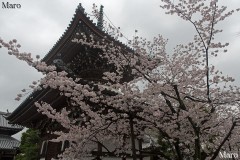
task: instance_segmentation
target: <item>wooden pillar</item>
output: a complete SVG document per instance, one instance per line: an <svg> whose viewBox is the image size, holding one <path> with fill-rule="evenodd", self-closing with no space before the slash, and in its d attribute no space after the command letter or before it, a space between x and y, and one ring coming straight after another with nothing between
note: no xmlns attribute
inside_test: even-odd
<svg viewBox="0 0 240 160"><path fill-rule="evenodd" d="M0 154L0 159L2 159L3 151L1 151Z"/></svg>
<svg viewBox="0 0 240 160"><path fill-rule="evenodd" d="M96 160L101 160L101 158L100 158L102 155L102 147L101 143L97 142L97 155Z"/></svg>
<svg viewBox="0 0 240 160"><path fill-rule="evenodd" d="M142 139L140 139L138 140L139 148L139 160L143 160L142 153Z"/></svg>

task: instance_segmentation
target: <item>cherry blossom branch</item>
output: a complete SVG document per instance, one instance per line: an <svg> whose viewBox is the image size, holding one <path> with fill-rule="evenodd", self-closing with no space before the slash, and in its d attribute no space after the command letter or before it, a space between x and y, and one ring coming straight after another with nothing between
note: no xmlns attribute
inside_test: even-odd
<svg viewBox="0 0 240 160"><path fill-rule="evenodd" d="M213 154L212 158L209 160L213 160L216 159L216 158L218 155L222 147L231 135L233 130L234 130L235 126L236 128L237 123L235 120L232 124L232 125L229 131L220 144L217 148L215 152Z"/></svg>

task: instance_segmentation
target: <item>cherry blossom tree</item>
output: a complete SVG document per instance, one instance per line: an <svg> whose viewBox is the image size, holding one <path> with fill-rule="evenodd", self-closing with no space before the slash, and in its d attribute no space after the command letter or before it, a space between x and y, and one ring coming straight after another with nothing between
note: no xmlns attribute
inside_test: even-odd
<svg viewBox="0 0 240 160"><path fill-rule="evenodd" d="M8 49L10 54L27 63L45 75L41 80L34 82L30 87L36 90L51 88L59 91L59 96L65 96L69 102L69 106L61 106L62 110L58 111L46 102L35 102L36 106L40 112L59 124L64 130L52 132L59 137L52 141L63 141L68 140L70 145L59 157L65 159L80 159L90 155L97 144L104 148L110 155L124 157L130 154L134 160L143 152L135 147L135 139L141 140L147 135L159 138L159 144L147 151L163 159L176 159L180 160L189 159L216 159L221 151L231 152L239 150L240 117L239 112L240 88L232 85L233 77L225 76L211 64L211 60L223 52L227 52L228 43L216 42L215 37L223 31L218 28L218 24L240 9L228 11L226 6L218 6L218 0L180 0L175 4L168 0L162 0L161 8L166 10L166 14L176 15L188 22L196 31L192 42L175 46L173 53L166 53L166 47L167 41L160 35L149 41L141 37L136 37L128 43L133 48L132 52L127 52L114 42L111 42L104 38L97 42L92 35L77 34L77 38L73 39L73 43L78 43L87 47L101 50L101 58L106 59L109 65L113 65L116 70L105 72L101 82L87 82L76 75L70 76L66 70L58 71L56 66L48 66L37 57L32 59L31 54L19 52L20 45L14 40L7 42L1 39L1 46ZM129 82L122 80L127 70L133 79ZM143 90L139 89L138 82L146 82ZM116 38L122 35L116 30ZM18 94L17 100L21 98L23 94ZM99 14L96 9L93 13Z"/></svg>

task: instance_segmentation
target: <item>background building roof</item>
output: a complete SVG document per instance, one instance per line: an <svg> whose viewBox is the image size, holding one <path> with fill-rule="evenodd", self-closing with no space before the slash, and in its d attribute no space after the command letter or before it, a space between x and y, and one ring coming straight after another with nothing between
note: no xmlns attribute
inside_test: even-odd
<svg viewBox="0 0 240 160"><path fill-rule="evenodd" d="M0 134L0 150L10 150L18 148L20 146L20 142L14 138L8 135L4 135Z"/></svg>
<svg viewBox="0 0 240 160"><path fill-rule="evenodd" d="M4 135L12 135L22 130L23 128L24 127L19 125L13 124L9 124L9 121L5 118L10 115L10 113L0 112L0 136L1 134Z"/></svg>

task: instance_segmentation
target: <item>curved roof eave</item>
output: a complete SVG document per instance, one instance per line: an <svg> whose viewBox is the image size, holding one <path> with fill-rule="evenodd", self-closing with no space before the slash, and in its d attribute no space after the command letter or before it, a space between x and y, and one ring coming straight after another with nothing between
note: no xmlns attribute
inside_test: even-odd
<svg viewBox="0 0 240 160"><path fill-rule="evenodd" d="M107 33L97 27L97 25L91 20L90 19L85 12L84 8L80 5L82 4L80 3L77 8L73 17L64 33L62 35L45 57L41 60L49 64L51 64L51 60L53 60L53 58L57 56L57 55L61 49L69 40L74 33L78 26L79 22L81 22L88 27L88 28L94 35L99 37L100 38L104 38L108 41L110 42L114 42L116 45L120 46L127 52L133 52L133 50L126 45L119 41L115 39Z"/></svg>

